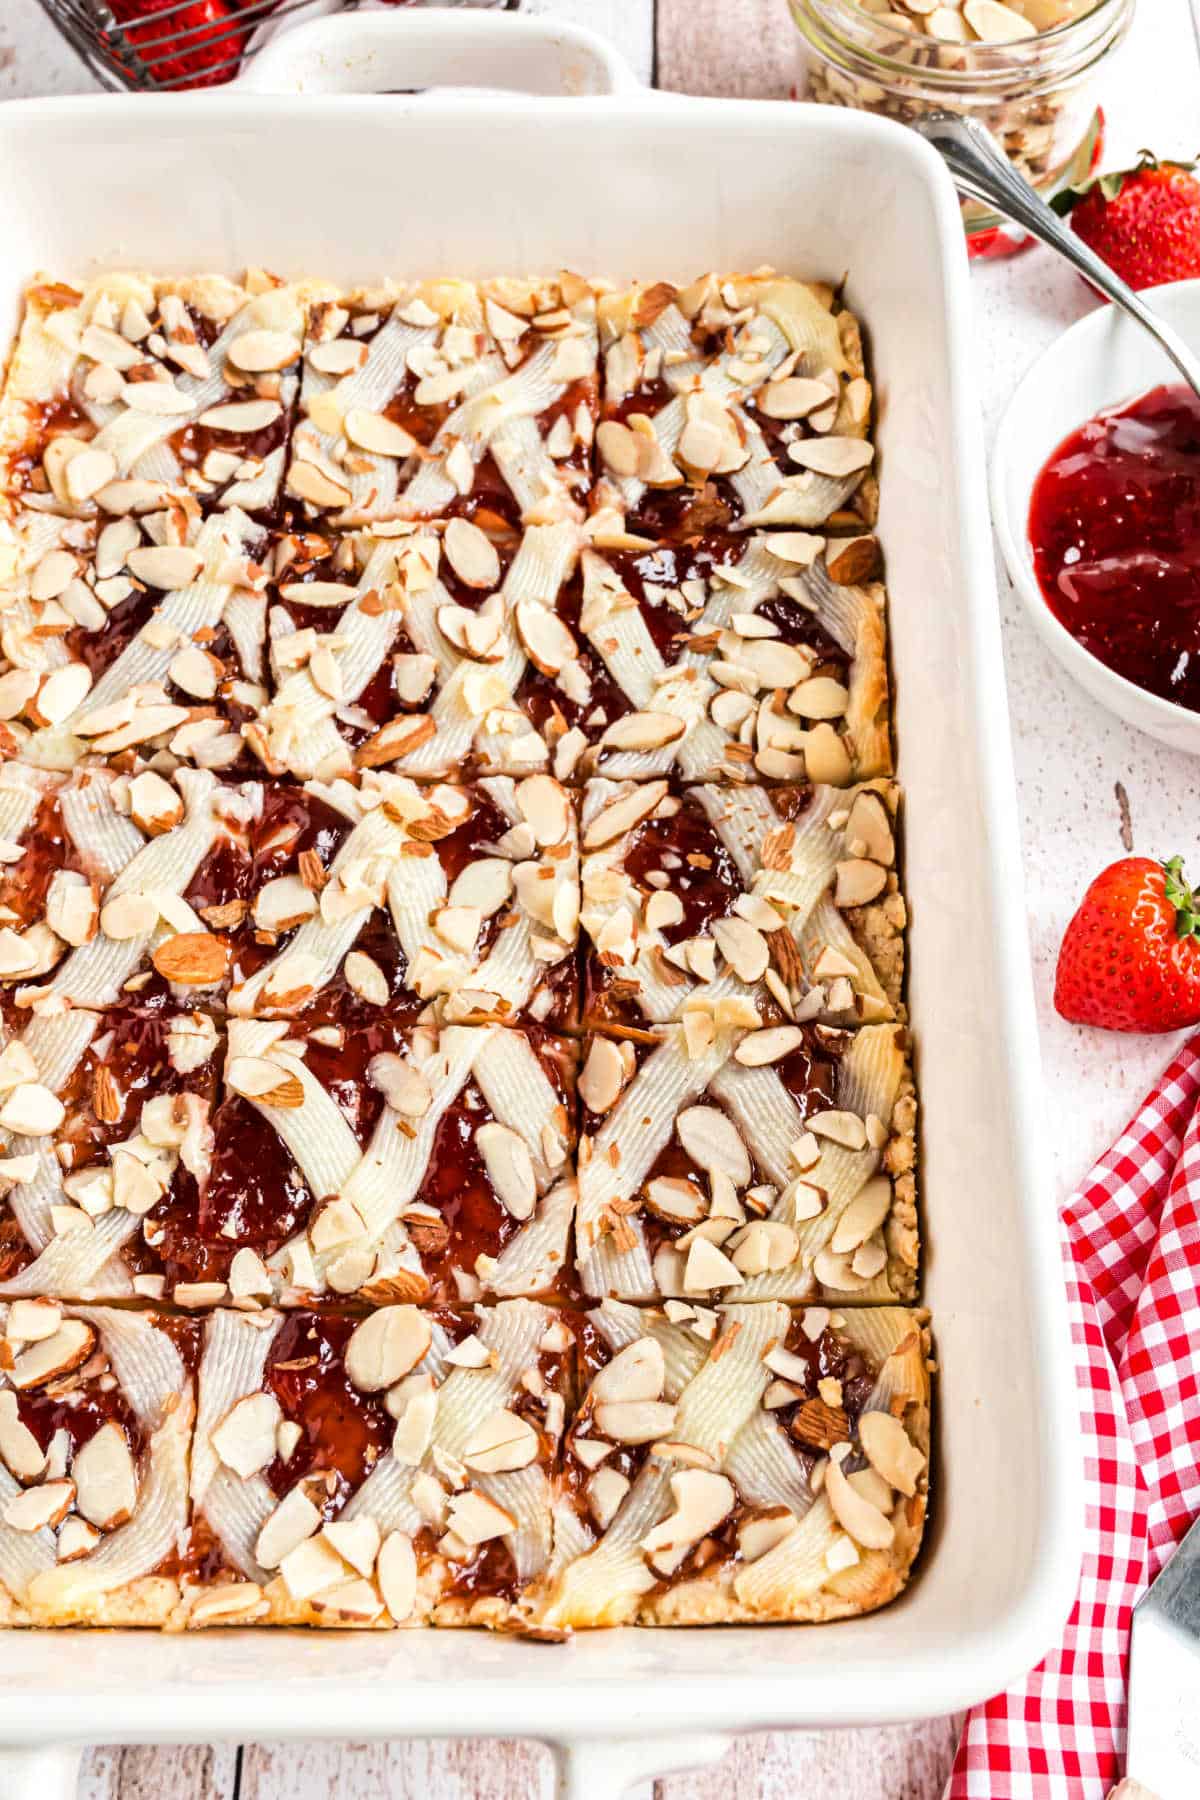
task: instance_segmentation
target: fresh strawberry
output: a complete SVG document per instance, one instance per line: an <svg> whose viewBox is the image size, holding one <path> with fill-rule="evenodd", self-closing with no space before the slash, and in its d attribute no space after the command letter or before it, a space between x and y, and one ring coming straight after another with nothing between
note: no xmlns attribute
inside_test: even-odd
<svg viewBox="0 0 1200 1800"><path fill-rule="evenodd" d="M192 87L215 85L233 78L246 47L246 31L230 30L238 16L238 8L224 0L111 0L114 18L152 72L155 83Z"/></svg>
<svg viewBox="0 0 1200 1800"><path fill-rule="evenodd" d="M1069 1021L1125 1032L1166 1032L1200 1022L1200 907L1186 883L1178 856L1164 864L1132 856L1112 864L1093 881L1068 926L1059 953L1054 1000L1057 1011Z"/></svg>
<svg viewBox="0 0 1200 1800"><path fill-rule="evenodd" d="M1065 190L1051 202L1059 213L1069 215L1074 231L1132 287L1139 289L1186 278L1200 277L1200 184L1190 164L1159 162L1145 151L1133 170L1097 176L1080 188Z"/></svg>

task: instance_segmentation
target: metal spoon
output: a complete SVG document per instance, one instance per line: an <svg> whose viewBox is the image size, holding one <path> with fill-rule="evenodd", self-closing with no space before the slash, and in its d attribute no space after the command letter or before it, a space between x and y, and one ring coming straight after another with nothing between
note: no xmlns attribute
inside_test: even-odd
<svg viewBox="0 0 1200 1800"><path fill-rule="evenodd" d="M910 123L941 154L962 197L985 204L1067 259L1072 265L1156 340L1192 389L1200 397L1200 359L1172 327L1168 325L1073 232L1069 229L1007 160L992 134L977 120L938 110Z"/></svg>

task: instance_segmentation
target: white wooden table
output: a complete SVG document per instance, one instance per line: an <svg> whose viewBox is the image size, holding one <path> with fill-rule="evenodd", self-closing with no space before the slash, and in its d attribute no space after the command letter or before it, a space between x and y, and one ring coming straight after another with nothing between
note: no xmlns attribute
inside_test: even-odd
<svg viewBox="0 0 1200 1800"><path fill-rule="evenodd" d="M1181 851L1200 874L1196 763L1118 725L1069 683L1035 640L1002 573L1005 655L1022 811L1029 927L1038 989L1048 1113L1058 1189L1064 1195L1107 1142L1174 1047L1174 1039L1107 1039L1067 1026L1052 1012L1051 995L1057 941L1084 884L1104 864L1131 848L1155 856ZM437 1800L547 1800L553 1781L548 1751L516 1743L397 1744L98 1749L87 1761L81 1795L89 1800L266 1800L373 1800L412 1795ZM771 97L788 94L793 79L794 37L784 0L527 0L530 9L574 18L611 37L641 77L664 87L703 93ZM778 1734L740 1739L717 1769L657 1783L655 1800L805 1796L805 1800L936 1800L952 1758L957 1723L939 1719L907 1728L813 1736ZM1109 129L1108 166L1119 167L1147 143L1162 155L1195 155L1200 77L1187 0L1142 0L1137 23L1104 93ZM984 265L974 275L980 351L979 384L989 435L1018 376L1044 344L1092 305L1081 281L1038 250L1007 263ZM0 0L0 97L83 90L93 83L29 0Z"/></svg>

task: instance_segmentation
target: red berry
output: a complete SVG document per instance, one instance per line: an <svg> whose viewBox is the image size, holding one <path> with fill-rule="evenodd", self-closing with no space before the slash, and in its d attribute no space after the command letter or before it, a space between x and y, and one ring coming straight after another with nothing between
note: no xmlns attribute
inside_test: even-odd
<svg viewBox="0 0 1200 1800"><path fill-rule="evenodd" d="M1200 275L1200 185L1189 165L1157 161L1146 155L1134 170L1099 177L1079 189L1060 195L1054 202L1057 211L1069 214L1074 231L1132 287L1143 288Z"/></svg>
<svg viewBox="0 0 1200 1800"><path fill-rule="evenodd" d="M150 70L156 83L192 87L216 85L234 77L246 48L246 31L230 29L238 17L238 8L224 0L174 0L111 0L114 17Z"/></svg>
<svg viewBox="0 0 1200 1800"><path fill-rule="evenodd" d="M1054 1003L1060 1015L1073 1022L1124 1032L1165 1032L1200 1023L1200 910L1184 880L1179 858L1163 864L1144 858L1126 858L1108 867L1092 882L1064 935L1058 958Z"/></svg>

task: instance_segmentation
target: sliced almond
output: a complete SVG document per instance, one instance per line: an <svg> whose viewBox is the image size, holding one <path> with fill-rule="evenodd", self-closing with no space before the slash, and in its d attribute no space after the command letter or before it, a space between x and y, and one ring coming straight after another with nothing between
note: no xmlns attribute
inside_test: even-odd
<svg viewBox="0 0 1200 1800"><path fill-rule="evenodd" d="M620 751L644 752L658 749L675 742L684 736L687 729L687 721L669 713L650 711L638 711L623 716L613 721L605 730L600 740L601 748Z"/></svg>
<svg viewBox="0 0 1200 1800"><path fill-rule="evenodd" d="M45 1299L18 1299L9 1306L5 1334L9 1341L38 1342L52 1336L62 1323L63 1313L60 1305Z"/></svg>
<svg viewBox="0 0 1200 1800"><path fill-rule="evenodd" d="M390 999L387 978L379 964L363 952L351 951L347 956L343 965L343 971L346 982L353 992L369 1004L383 1006Z"/></svg>
<svg viewBox="0 0 1200 1800"><path fill-rule="evenodd" d="M150 545L131 550L126 561L131 574L148 586L165 591L176 591L193 584L203 567L203 557L197 550L185 545Z"/></svg>
<svg viewBox="0 0 1200 1800"><path fill-rule="evenodd" d="M321 1514L302 1486L297 1484L279 1503L261 1528L255 1546L255 1558L267 1570L277 1569L285 1556L317 1531L321 1523Z"/></svg>
<svg viewBox="0 0 1200 1800"><path fill-rule="evenodd" d="M825 1490L831 1508L840 1525L856 1543L867 1549L887 1549L893 1544L895 1533L891 1521L852 1486L843 1472L839 1461L832 1456L826 1465Z"/></svg>
<svg viewBox="0 0 1200 1800"><path fill-rule="evenodd" d="M799 1254L799 1239L795 1231L782 1220L757 1220L750 1223L730 1241L734 1266L746 1276L778 1272L793 1266Z"/></svg>
<svg viewBox="0 0 1200 1800"><path fill-rule="evenodd" d="M36 706L38 715L51 726L61 725L81 706L92 686L92 674L85 663L71 662L51 673L43 682L38 692Z"/></svg>
<svg viewBox="0 0 1200 1800"><path fill-rule="evenodd" d="M315 464L295 458L289 468L286 484L287 492L317 508L341 508L349 505L353 496L348 486L335 480Z"/></svg>
<svg viewBox="0 0 1200 1800"><path fill-rule="evenodd" d="M831 542L826 553L826 572L830 580L837 585L861 586L878 576L880 565L880 551L877 539L870 534L855 538Z"/></svg>
<svg viewBox="0 0 1200 1800"><path fill-rule="evenodd" d="M529 600L517 601L514 612L518 637L529 659L542 674L553 677L578 658L578 647L570 629L560 617L540 602Z"/></svg>
<svg viewBox="0 0 1200 1800"><path fill-rule="evenodd" d="M759 410L770 418L782 420L800 419L828 404L830 396L824 383L816 379L796 376L790 376L765 383L758 396L757 405Z"/></svg>
<svg viewBox="0 0 1200 1800"><path fill-rule="evenodd" d="M851 1151L860 1151L867 1147L865 1123L857 1114L843 1109L828 1109L809 1116L806 1121L807 1129L819 1137L832 1141Z"/></svg>
<svg viewBox="0 0 1200 1800"><path fill-rule="evenodd" d="M92 1327L80 1319L66 1318L52 1335L32 1345L17 1356L10 1372L11 1385L21 1391L38 1387L77 1368L89 1357L96 1342L96 1334Z"/></svg>
<svg viewBox="0 0 1200 1800"><path fill-rule="evenodd" d="M47 1528L55 1528L64 1520L76 1494L74 1484L71 1480L57 1480L27 1489L12 1497L4 1505L0 1517L7 1526L14 1530L31 1533Z"/></svg>
<svg viewBox="0 0 1200 1800"><path fill-rule="evenodd" d="M845 479L866 469L873 460L874 452L870 443L861 439L837 436L806 438L789 445L789 458L802 467L834 479Z"/></svg>
<svg viewBox="0 0 1200 1800"><path fill-rule="evenodd" d="M282 1418L281 1408L274 1394L263 1392L248 1395L235 1403L211 1434L212 1447L222 1462L245 1480L275 1461L277 1453L276 1433Z"/></svg>
<svg viewBox="0 0 1200 1800"><path fill-rule="evenodd" d="M140 380L125 382L120 396L126 406L134 412L154 417L182 418L193 410L193 401L169 380Z"/></svg>
<svg viewBox="0 0 1200 1800"><path fill-rule="evenodd" d="M462 1460L471 1468L484 1473L498 1473L524 1468L536 1460L539 1452L539 1436L528 1421L502 1407L484 1420L469 1437L462 1450Z"/></svg>
<svg viewBox="0 0 1200 1800"><path fill-rule="evenodd" d="M631 1487L629 1479L614 1468L598 1468L588 1481L585 1490L587 1496L589 1511L601 1531L606 1531L615 1517Z"/></svg>
<svg viewBox="0 0 1200 1800"><path fill-rule="evenodd" d="M65 1117L65 1108L57 1096L41 1083L31 1082L19 1085L10 1091L0 1109L0 1127L27 1136L46 1136L58 1130Z"/></svg>
<svg viewBox="0 0 1200 1800"><path fill-rule="evenodd" d="M380 1529L375 1520L363 1514L352 1519L340 1518L323 1526L322 1536L337 1552L347 1564L362 1576L369 1576L373 1571L381 1540Z"/></svg>
<svg viewBox="0 0 1200 1800"><path fill-rule="evenodd" d="M883 892L887 884L887 871L876 863L862 858L850 858L837 863L834 893L834 902L839 908L846 909L869 904Z"/></svg>
<svg viewBox="0 0 1200 1800"><path fill-rule="evenodd" d="M102 1532L112 1530L132 1517L137 1505L138 1485L134 1459L124 1432L117 1423L110 1421L102 1426L76 1453L71 1463L71 1473L76 1486L76 1503L79 1513Z"/></svg>
<svg viewBox="0 0 1200 1800"><path fill-rule="evenodd" d="M117 466L113 457L106 451L91 448L85 445L64 459L62 480L68 500L81 503L93 497L107 486L117 473ZM54 477L50 470L51 452L59 442L66 446L79 440L60 439L53 440L46 453L45 462L53 487Z"/></svg>
<svg viewBox="0 0 1200 1800"><path fill-rule="evenodd" d="M344 433L350 442L371 454L400 459L408 458L418 447L417 440L399 424L382 414L352 407L344 416L342 423Z"/></svg>
<svg viewBox="0 0 1200 1800"><path fill-rule="evenodd" d="M785 1508L751 1517L739 1524L737 1534L739 1552L744 1563L752 1563L768 1553L797 1527L799 1522L795 1515Z"/></svg>
<svg viewBox="0 0 1200 1800"><path fill-rule="evenodd" d="M522 1221L531 1217L537 1202L537 1185L529 1149L522 1138L510 1128L495 1122L489 1122L477 1128L474 1139L498 1198L512 1217Z"/></svg>
<svg viewBox="0 0 1200 1800"><path fill-rule="evenodd" d="M255 1057L234 1057L228 1062L225 1073L227 1085L236 1093L259 1104L293 1109L302 1105L304 1098L303 1086L298 1077L267 1059Z"/></svg>
<svg viewBox="0 0 1200 1800"><path fill-rule="evenodd" d="M705 1196L693 1182L685 1178L660 1176L648 1181L645 1188L645 1203L648 1210L657 1216L671 1223L692 1225L699 1222L708 1211Z"/></svg>
<svg viewBox="0 0 1200 1800"><path fill-rule="evenodd" d="M769 965L770 951L765 936L745 920L735 916L713 921L710 930L724 959L742 981L753 983L761 979Z"/></svg>
<svg viewBox="0 0 1200 1800"><path fill-rule="evenodd" d="M262 373L282 371L298 360L302 349L300 341L291 333L262 328L243 332L232 339L227 353L229 361L237 368L248 373Z"/></svg>
<svg viewBox="0 0 1200 1800"><path fill-rule="evenodd" d="M1007 44L1038 35L1036 26L1018 11L999 0L965 0L962 10L966 20L979 39L988 44Z"/></svg>
<svg viewBox="0 0 1200 1800"><path fill-rule="evenodd" d="M427 1078L407 1059L395 1054L384 1052L373 1057L368 1065L368 1078L383 1094L389 1106L406 1118L421 1118L428 1112L434 1098Z"/></svg>
<svg viewBox="0 0 1200 1800"><path fill-rule="evenodd" d="M311 1536L298 1543L281 1558L279 1571L292 1598L300 1602L313 1599L324 1591L345 1583L345 1564L335 1550L321 1536Z"/></svg>
<svg viewBox="0 0 1200 1800"><path fill-rule="evenodd" d="M832 720L841 718L845 715L849 701L849 691L844 684L827 675L799 681L790 694L788 702L789 711L803 718L813 720Z"/></svg>
<svg viewBox="0 0 1200 1800"><path fill-rule="evenodd" d="M583 836L584 849L596 849L610 843L633 829L652 814L670 790L666 780L657 780L635 787L603 808L585 828Z"/></svg>
<svg viewBox="0 0 1200 1800"><path fill-rule="evenodd" d="M310 365L319 372L337 378L354 373L366 365L369 355L368 344L352 338L337 338L325 343L317 343L307 350L307 359Z"/></svg>
<svg viewBox="0 0 1200 1800"><path fill-rule="evenodd" d="M895 843L890 818L881 796L873 790L863 790L856 797L851 806L845 828L845 843L855 845L855 853L890 868L895 858Z"/></svg>
<svg viewBox="0 0 1200 1800"><path fill-rule="evenodd" d="M416 1557L411 1537L400 1531L392 1531L384 1538L377 1561L376 1577L385 1608L395 1623L402 1623L411 1617L416 1604L418 1573Z"/></svg>
<svg viewBox="0 0 1200 1800"><path fill-rule="evenodd" d="M660 1399L666 1378L664 1353L659 1342L654 1337L642 1336L620 1350L593 1380L590 1391L594 1402L634 1402Z"/></svg>
<svg viewBox="0 0 1200 1800"><path fill-rule="evenodd" d="M714 1243L702 1236L693 1237L688 1249L683 1278L684 1290L691 1293L709 1292L719 1288L741 1285L743 1278L735 1263Z"/></svg>
<svg viewBox="0 0 1200 1800"><path fill-rule="evenodd" d="M702 1469L687 1469L670 1477L670 1486L675 1502L675 1511L649 1531L640 1541L640 1547L657 1573L668 1575L674 1572L694 1545L717 1528L733 1509L737 1501L737 1494L732 1482L725 1475Z"/></svg>
<svg viewBox="0 0 1200 1800"><path fill-rule="evenodd" d="M229 948L222 940L207 932L180 932L165 939L152 951L152 963L163 978L175 984L200 987L211 987L220 983L228 971L231 955Z"/></svg>
<svg viewBox="0 0 1200 1800"><path fill-rule="evenodd" d="M835 1254L846 1254L854 1251L878 1230L889 1214L892 1202L891 1181L885 1176L876 1176L865 1183L838 1219L830 1245Z"/></svg>
<svg viewBox="0 0 1200 1800"><path fill-rule="evenodd" d="M151 933L157 924L159 916L159 904L147 895L132 892L117 895L105 902L100 911L100 928L106 936L116 941L124 941Z"/></svg>
<svg viewBox="0 0 1200 1800"><path fill-rule="evenodd" d="M573 817L572 810L565 791L559 783L547 774L529 776L517 786L515 796L519 813L532 830L537 846L550 848L563 842L571 832Z"/></svg>
<svg viewBox="0 0 1200 1800"><path fill-rule="evenodd" d="M428 1352L433 1337L429 1318L413 1305L393 1305L378 1309L359 1324L349 1339L345 1355L346 1373L352 1384L362 1392L373 1393L390 1388L419 1364Z"/></svg>
<svg viewBox="0 0 1200 1800"><path fill-rule="evenodd" d="M20 1420L16 1395L11 1388L0 1389L0 1457L11 1474L23 1484L39 1481L47 1469L47 1457L36 1437Z"/></svg>
<svg viewBox="0 0 1200 1800"><path fill-rule="evenodd" d="M75 1515L68 1515L63 1521L57 1537L56 1556L58 1563L74 1562L88 1555L101 1541L101 1534L83 1519Z"/></svg>
<svg viewBox="0 0 1200 1800"><path fill-rule="evenodd" d="M618 421L602 421L597 428L595 436L596 447L607 468L620 478L631 478L637 475L639 463L639 445L635 434L626 426Z"/></svg>
<svg viewBox="0 0 1200 1800"><path fill-rule="evenodd" d="M471 587L492 590L498 585L501 572L499 555L494 545L480 527L467 519L453 518L446 527L443 542L444 555L460 581Z"/></svg>
<svg viewBox="0 0 1200 1800"><path fill-rule="evenodd" d="M620 1094L625 1078L624 1062L616 1043L609 1039L597 1036L593 1038L578 1078L578 1092L588 1109L598 1115L606 1113L615 1103Z"/></svg>
<svg viewBox="0 0 1200 1800"><path fill-rule="evenodd" d="M762 1066L782 1060L803 1044L803 1032L795 1026L782 1026L751 1032L738 1045L734 1052L734 1059L745 1066L754 1067Z"/></svg>
<svg viewBox="0 0 1200 1800"><path fill-rule="evenodd" d="M805 772L809 781L819 785L842 786L851 778L852 763L846 740L827 722L818 722L807 732L804 745Z"/></svg>
<svg viewBox="0 0 1200 1800"><path fill-rule="evenodd" d="M861 1415L858 1429L861 1446L871 1465L892 1488L909 1497L915 1494L917 1480L925 1465L925 1456L909 1438L900 1421L888 1412L870 1409Z"/></svg>
<svg viewBox="0 0 1200 1800"><path fill-rule="evenodd" d="M241 435L250 435L266 430L282 416L282 407L276 400L251 400L219 404L200 414L197 422L207 429Z"/></svg>
<svg viewBox="0 0 1200 1800"><path fill-rule="evenodd" d="M707 1173L719 1172L727 1176L740 1189L751 1181L752 1169L750 1155L737 1128L725 1113L717 1107L698 1105L681 1110L676 1121L676 1133L684 1149L696 1164Z"/></svg>
<svg viewBox="0 0 1200 1800"><path fill-rule="evenodd" d="M144 770L130 781L129 794L131 816L140 829L150 836L158 836L173 828L183 817L183 801L176 789L160 775L151 770Z"/></svg>
<svg viewBox="0 0 1200 1800"><path fill-rule="evenodd" d="M508 1535L517 1529L517 1521L510 1512L478 1491L468 1489L451 1497L447 1514L447 1529L469 1549L492 1539Z"/></svg>
<svg viewBox="0 0 1200 1800"><path fill-rule="evenodd" d="M605 1401L596 1407L594 1417L596 1429L614 1442L637 1445L650 1442L668 1435L675 1425L676 1409L673 1404L648 1400Z"/></svg>

